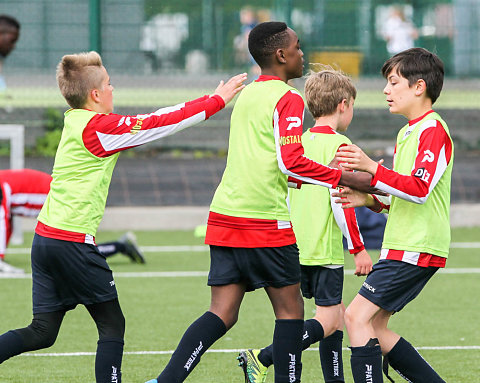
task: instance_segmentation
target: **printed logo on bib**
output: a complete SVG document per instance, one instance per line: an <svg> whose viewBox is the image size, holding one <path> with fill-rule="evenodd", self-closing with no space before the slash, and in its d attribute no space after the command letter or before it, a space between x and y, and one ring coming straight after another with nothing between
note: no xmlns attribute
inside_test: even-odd
<svg viewBox="0 0 480 383"><path fill-rule="evenodd" d="M299 135L292 135L288 136L284 136L280 137L280 146L283 146L289 144L296 144L301 143L301 136Z"/></svg>
<svg viewBox="0 0 480 383"><path fill-rule="evenodd" d="M286 130L290 130L293 128L300 127L302 122L300 118L298 117L288 117L287 116L286 121L289 121L290 123L286 129Z"/></svg>
<svg viewBox="0 0 480 383"><path fill-rule="evenodd" d="M428 149L424 151L424 156L421 162L425 162L425 161L429 162L433 162L435 157L435 155Z"/></svg>
<svg viewBox="0 0 480 383"><path fill-rule="evenodd" d="M414 176L419 178L426 182L428 182L431 174L424 168L419 168L415 171Z"/></svg>

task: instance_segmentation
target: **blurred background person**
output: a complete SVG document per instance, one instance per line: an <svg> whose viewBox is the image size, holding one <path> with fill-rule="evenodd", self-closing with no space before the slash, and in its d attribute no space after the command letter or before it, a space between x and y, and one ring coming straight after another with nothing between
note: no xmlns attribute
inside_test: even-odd
<svg viewBox="0 0 480 383"><path fill-rule="evenodd" d="M4 169L0 171L0 273L13 273L15 274L24 273L24 270L13 266L9 264L4 260L6 250L9 244L13 230L13 216L33 217L37 217L44 203L50 189L50 185L52 178L49 174L33 169ZM127 232L117 240L96 245L100 252L106 258L119 253L126 255L132 262L141 263L145 263L145 259L136 242L136 239L133 233Z"/></svg>
<svg viewBox="0 0 480 383"><path fill-rule="evenodd" d="M0 17L0 94L6 90L6 83L4 78L2 74L3 62L6 58L13 50L20 35L20 25L18 21L14 18L10 16L1 14Z"/></svg>
<svg viewBox="0 0 480 383"><path fill-rule="evenodd" d="M240 10L240 21L241 25L240 30L240 34L235 37L233 42L235 54L235 64L239 67L246 67L250 74L259 75L260 73L260 69L248 51L248 37L251 30L259 23L255 11L249 7L245 7Z"/></svg>
<svg viewBox="0 0 480 383"><path fill-rule="evenodd" d="M386 19L383 30L383 35L387 45L386 45L389 55L392 56L407 49L414 47L414 42L418 37L418 32L412 22L406 18L404 11L401 7L396 6L391 9L390 16Z"/></svg>

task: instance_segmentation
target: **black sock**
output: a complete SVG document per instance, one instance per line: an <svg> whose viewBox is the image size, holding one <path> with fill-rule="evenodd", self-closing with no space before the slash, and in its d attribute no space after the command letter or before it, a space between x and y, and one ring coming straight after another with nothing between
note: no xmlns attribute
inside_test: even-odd
<svg viewBox="0 0 480 383"><path fill-rule="evenodd" d="M173 383L178 383L183 382L199 362L201 357L212 344L226 333L227 329L223 321L216 315L208 311L192 323L184 334L170 360L166 367L157 378L158 382Z"/></svg>
<svg viewBox="0 0 480 383"><path fill-rule="evenodd" d="M324 379L326 383L331 383L344 382L343 360L342 355L342 351L343 331L338 330L329 336L321 340L319 346L320 357Z"/></svg>
<svg viewBox="0 0 480 383"><path fill-rule="evenodd" d="M324 331L322 326L316 319L310 319L304 322L304 334L302 340L302 350L307 349L310 345L315 343L322 339L324 335ZM258 358L263 365L268 367L273 364L273 348L271 344L260 351Z"/></svg>
<svg viewBox="0 0 480 383"><path fill-rule="evenodd" d="M301 360L302 346L302 337L304 326L304 320L276 320L273 341L273 361L275 372L275 383L296 383L300 381L302 366Z"/></svg>
<svg viewBox="0 0 480 383"><path fill-rule="evenodd" d="M389 364L403 377L407 380L417 383L440 383L444 381L422 357L412 345L402 337L399 340L387 355Z"/></svg>
<svg viewBox="0 0 480 383"><path fill-rule="evenodd" d="M16 334L15 331L9 331L0 336L0 363L2 363L6 360L23 352L24 350L24 346L23 341L20 335Z"/></svg>
<svg viewBox="0 0 480 383"><path fill-rule="evenodd" d="M383 382L382 369L382 352L377 338L371 338L366 346L358 347L350 347L352 352L351 355L351 366L353 378L355 383L376 383Z"/></svg>
<svg viewBox="0 0 480 383"><path fill-rule="evenodd" d="M101 383L108 383L110 382L121 383L121 368L124 344L123 338L106 338L98 341L95 364L95 372L96 382Z"/></svg>

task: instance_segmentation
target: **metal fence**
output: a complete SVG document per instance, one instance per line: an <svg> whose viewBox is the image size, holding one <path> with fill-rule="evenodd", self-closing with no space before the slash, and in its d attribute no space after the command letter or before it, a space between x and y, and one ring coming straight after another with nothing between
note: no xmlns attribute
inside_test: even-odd
<svg viewBox="0 0 480 383"><path fill-rule="evenodd" d="M305 0L238 1L238 8L223 0L182 1L124 0L0 0L0 12L16 17L22 25L22 33L16 49L5 62L5 71L51 70L63 54L92 49L100 51L108 68L129 72L144 72L189 70L195 72L225 70L250 66L250 61L244 38L251 25L265 20L285 20L297 31L309 62L326 61L335 62L354 75L378 74L379 68L389 54L387 50L388 29L395 28L394 39L406 35L405 29L409 23L414 30L414 44L437 52L445 62L448 76L480 76L480 0L399 0L395 2L382 0ZM403 21L395 20L391 15L396 12Z"/></svg>

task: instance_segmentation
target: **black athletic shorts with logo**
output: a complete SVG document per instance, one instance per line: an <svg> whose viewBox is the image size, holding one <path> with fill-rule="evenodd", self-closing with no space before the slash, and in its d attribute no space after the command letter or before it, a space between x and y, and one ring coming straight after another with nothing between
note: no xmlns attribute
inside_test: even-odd
<svg viewBox="0 0 480 383"><path fill-rule="evenodd" d="M295 284L300 282L300 273L299 254L297 244L280 247L239 248L210 245L210 257L211 261L208 279L208 286L215 286L240 283L246 283L246 292L265 287L282 287Z"/></svg>
<svg viewBox="0 0 480 383"><path fill-rule="evenodd" d="M319 266L309 266L301 265L301 290L304 297L308 299L314 298L316 306L330 306L340 304L342 299L344 276L344 267L330 268Z"/></svg>
<svg viewBox="0 0 480 383"><path fill-rule="evenodd" d="M96 246L87 244L48 238L35 234L33 241L31 257L33 289L32 287L33 309L33 314L74 309L77 304L87 305L105 302L117 298L117 292L111 269L109 267L104 256L99 252Z"/></svg>
<svg viewBox="0 0 480 383"><path fill-rule="evenodd" d="M404 262L395 260L382 259L376 263L360 289L359 294L378 306L388 311L395 312L399 311L419 294L428 281L435 273L439 267L421 267Z"/></svg>

